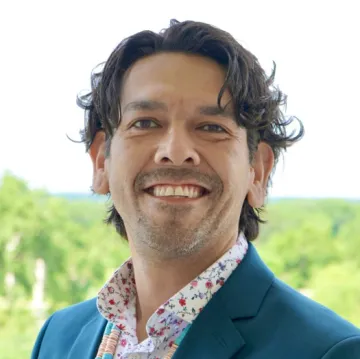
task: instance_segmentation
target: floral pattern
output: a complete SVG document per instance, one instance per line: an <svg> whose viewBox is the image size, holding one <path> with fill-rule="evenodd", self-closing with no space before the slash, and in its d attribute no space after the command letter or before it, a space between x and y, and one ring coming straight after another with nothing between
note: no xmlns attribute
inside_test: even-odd
<svg viewBox="0 0 360 359"><path fill-rule="evenodd" d="M235 245L231 248L217 261L161 306L157 310L149 319L145 328L149 337L139 344L136 333L136 283L131 259L125 262L113 275L100 291L98 295L97 305L100 313L105 319L115 324L120 330L120 335L114 359L162 359L179 334L184 330L187 325L192 323L214 294L218 291L245 256L248 248L248 241L241 233Z"/></svg>

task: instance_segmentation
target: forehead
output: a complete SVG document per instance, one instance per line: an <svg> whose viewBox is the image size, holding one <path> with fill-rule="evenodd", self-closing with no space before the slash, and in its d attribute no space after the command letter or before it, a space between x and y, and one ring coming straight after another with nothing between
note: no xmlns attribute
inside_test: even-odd
<svg viewBox="0 0 360 359"><path fill-rule="evenodd" d="M218 95L225 79L225 70L218 64L214 61L205 57L180 53L161 53L144 58L138 61L129 69L124 78L121 96L121 104L125 105L130 102L143 99L158 100L164 101L170 106L174 104L180 105L185 104L187 105L203 103L211 103L216 104ZM229 98L229 94L225 92L224 101L228 102Z"/></svg>

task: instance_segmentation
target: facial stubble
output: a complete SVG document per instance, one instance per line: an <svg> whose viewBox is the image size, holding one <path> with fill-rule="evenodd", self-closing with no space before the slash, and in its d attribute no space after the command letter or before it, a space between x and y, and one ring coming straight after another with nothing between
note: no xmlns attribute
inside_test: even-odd
<svg viewBox="0 0 360 359"><path fill-rule="evenodd" d="M205 200L210 202L210 207L202 213L194 213L193 219L196 221L192 223L191 213L196 209L197 204L183 204L179 205L159 202L155 208L156 214L145 213L140 207L138 200L136 205L137 221L134 230L133 243L137 250L161 259L171 259L189 256L197 252L206 245L211 237L218 231L220 219L215 215L214 210L221 194L223 190L223 185L221 179L216 175L211 176L202 174L196 171L187 169L176 170L170 169L160 169L154 173L141 175L136 183L138 184L137 188L141 188L150 175L153 178L171 178L175 180L188 178L197 179L202 183L207 184L211 190L209 197L204 199L200 198L199 201ZM140 193L139 196L149 196L148 194Z"/></svg>

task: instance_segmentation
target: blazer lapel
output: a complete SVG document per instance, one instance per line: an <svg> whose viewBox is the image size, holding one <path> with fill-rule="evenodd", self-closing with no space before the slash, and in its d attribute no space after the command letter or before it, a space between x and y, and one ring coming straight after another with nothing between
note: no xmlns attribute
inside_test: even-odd
<svg viewBox="0 0 360 359"><path fill-rule="evenodd" d="M228 359L238 352L245 343L244 339L235 327L232 321L222 308L220 299L214 296L192 325L189 331L183 340L180 346L175 353L173 359L199 359L203 358L210 359Z"/></svg>
<svg viewBox="0 0 360 359"><path fill-rule="evenodd" d="M211 359L228 359L241 350L246 344L246 333L240 333L236 325L238 321L255 317L259 311L264 298L274 279L274 275L261 260L252 244L250 242L248 252L242 262L229 278L224 285L214 296L195 320L180 346L173 357L175 359L198 359L202 358Z"/></svg>
<svg viewBox="0 0 360 359"><path fill-rule="evenodd" d="M259 311L266 295L274 280L274 275L261 259L253 245L249 242L249 249L243 261L228 279L225 284L217 294L220 296L223 303L224 308L232 320L242 319L255 317Z"/></svg>
<svg viewBox="0 0 360 359"><path fill-rule="evenodd" d="M106 321L98 312L95 317L84 326L77 338L69 354L67 359L94 359L97 353L106 325Z"/></svg>

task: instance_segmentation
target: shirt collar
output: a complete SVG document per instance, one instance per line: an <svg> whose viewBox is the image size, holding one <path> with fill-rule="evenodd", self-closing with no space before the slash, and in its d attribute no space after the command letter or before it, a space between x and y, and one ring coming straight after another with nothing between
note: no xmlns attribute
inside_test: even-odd
<svg viewBox="0 0 360 359"><path fill-rule="evenodd" d="M203 308L226 281L244 257L248 249L248 242L241 232L236 242L224 255L161 306L157 310L149 319L147 326L149 335L159 335L158 323L162 323L167 322L170 314L174 324L184 321L188 323L192 323ZM97 306L100 313L104 318L116 324L121 329L134 331L136 327L136 285L131 257L118 269L114 273L98 294Z"/></svg>

